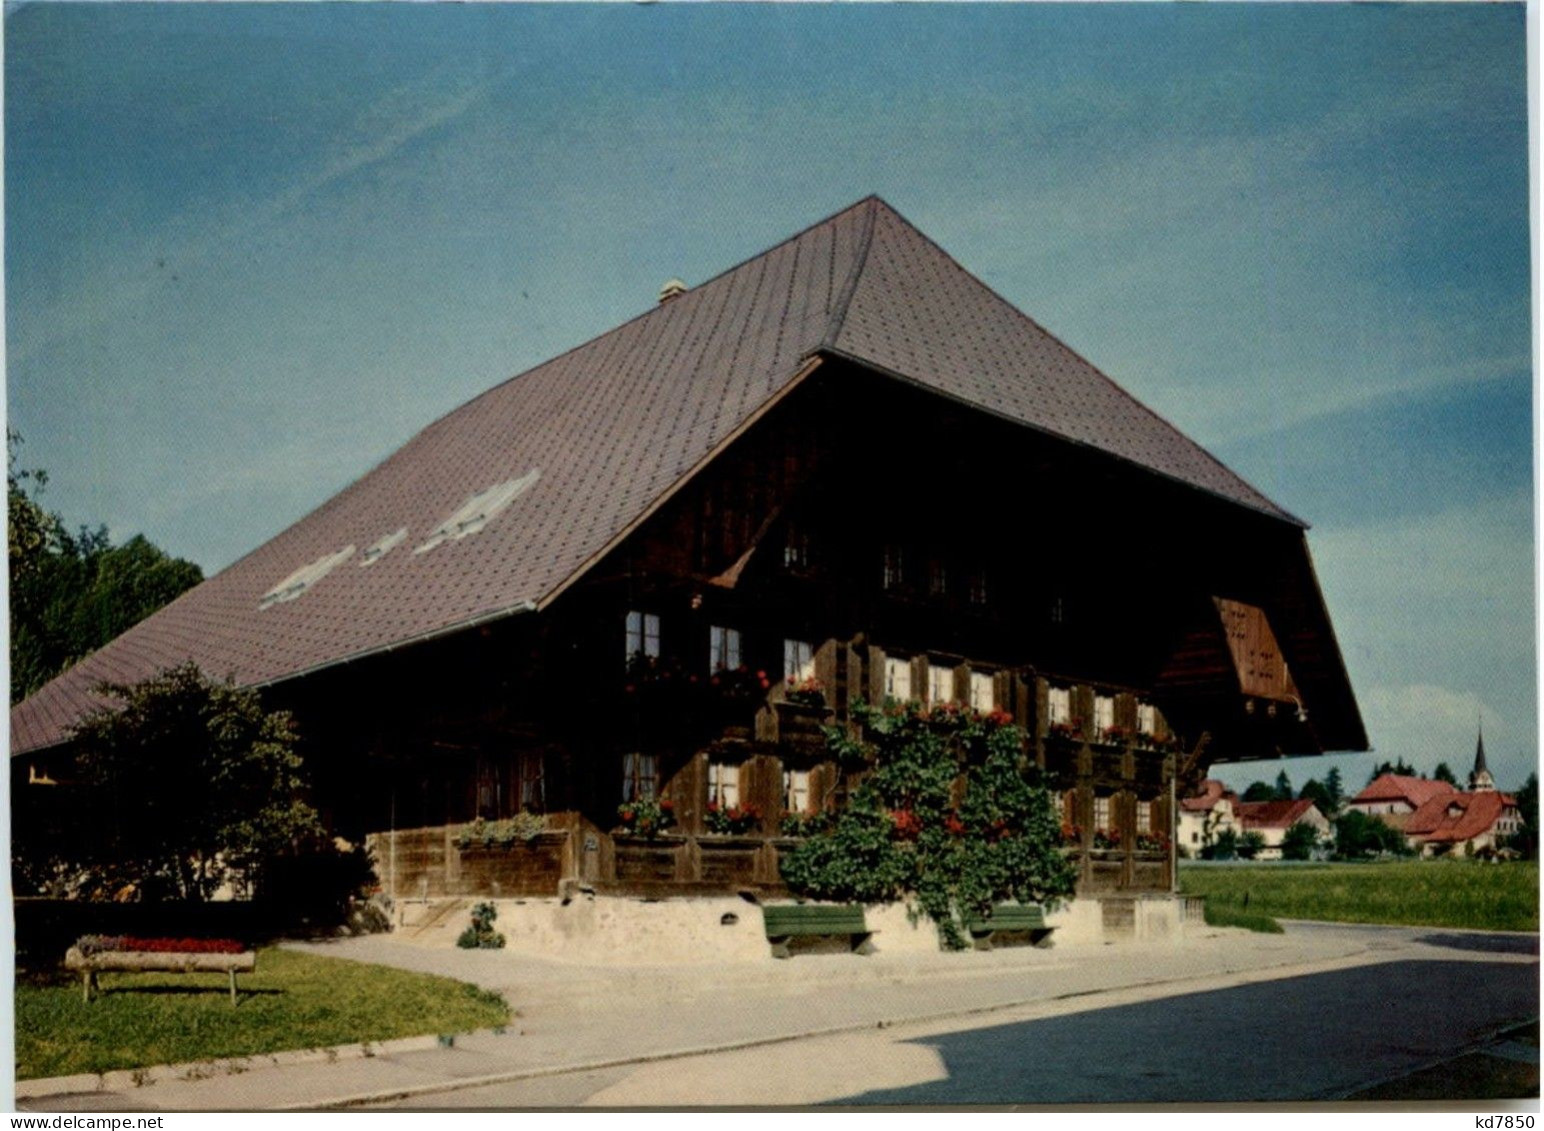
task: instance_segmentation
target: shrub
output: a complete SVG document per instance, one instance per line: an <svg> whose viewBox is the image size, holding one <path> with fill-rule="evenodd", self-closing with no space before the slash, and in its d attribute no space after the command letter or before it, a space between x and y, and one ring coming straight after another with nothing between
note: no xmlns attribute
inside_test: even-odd
<svg viewBox="0 0 1544 1131"><path fill-rule="evenodd" d="M827 832L811 837L782 858L782 874L794 893L820 899L877 903L910 899L937 924L942 944L952 949L966 945L958 923L965 915L986 913L994 903L1015 899L1053 905L1073 891L1073 868L1060 851L1061 829L1051 798L1034 766L1021 768L1025 735L998 712L987 716L952 705L924 711L916 703L879 710L860 703L853 709L857 738L830 727L827 746L844 773L861 766L866 769ZM956 781L964 775L963 797L956 806Z"/></svg>
<svg viewBox="0 0 1544 1131"><path fill-rule="evenodd" d="M1311 858L1318 844L1318 831L1310 824L1300 822L1291 826L1284 834L1281 847L1284 860L1307 860Z"/></svg>
<svg viewBox="0 0 1544 1131"><path fill-rule="evenodd" d="M1236 849L1237 855L1242 859L1253 861L1266 846L1266 840L1262 833L1250 829L1237 838Z"/></svg>
<svg viewBox="0 0 1544 1131"><path fill-rule="evenodd" d="M496 907L489 901L476 905L471 912L471 923L457 939L457 946L464 949L502 949L505 945L505 936L493 930L492 924L497 917Z"/></svg>

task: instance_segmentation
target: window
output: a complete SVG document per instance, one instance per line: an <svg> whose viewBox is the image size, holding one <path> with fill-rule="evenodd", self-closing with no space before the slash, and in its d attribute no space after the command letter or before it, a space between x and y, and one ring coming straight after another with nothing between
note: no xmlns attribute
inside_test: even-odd
<svg viewBox="0 0 1544 1131"><path fill-rule="evenodd" d="M1096 696L1094 702L1094 716L1095 734L1101 736L1115 725L1115 716L1114 712L1115 704L1113 697L1107 696Z"/></svg>
<svg viewBox="0 0 1544 1131"><path fill-rule="evenodd" d="M805 641L785 639L784 648L784 665L786 677L790 683L815 679L815 662L813 645Z"/></svg>
<svg viewBox="0 0 1544 1131"><path fill-rule="evenodd" d="M1066 620L1066 606L1063 597L1057 596L1052 599L1049 606L1048 615L1051 624L1063 624Z"/></svg>
<svg viewBox="0 0 1544 1131"><path fill-rule="evenodd" d="M1156 712L1153 705L1145 703L1139 703L1137 707L1137 728L1140 733L1151 735L1156 735Z"/></svg>
<svg viewBox="0 0 1544 1131"><path fill-rule="evenodd" d="M623 756L622 802L654 799L658 792L658 764L656 755L631 752Z"/></svg>
<svg viewBox="0 0 1544 1131"><path fill-rule="evenodd" d="M968 584L968 601L974 605L984 605L988 603L988 591L987 576L985 570L975 570L970 574Z"/></svg>
<svg viewBox="0 0 1544 1131"><path fill-rule="evenodd" d="M717 672L739 668L741 661L740 633L736 629L717 626L711 626L710 631L710 672Z"/></svg>
<svg viewBox="0 0 1544 1131"><path fill-rule="evenodd" d="M660 623L658 615L629 610L626 617L626 656L629 660L640 654L649 658L658 658L660 654Z"/></svg>
<svg viewBox="0 0 1544 1131"><path fill-rule="evenodd" d="M448 540L456 540L477 532L506 508L522 493L539 479L539 469L533 469L524 476L496 484L473 494L432 532L426 541L414 549L414 553L423 553L433 549Z"/></svg>
<svg viewBox="0 0 1544 1131"><path fill-rule="evenodd" d="M784 792L783 807L785 812L789 814L802 815L810 812L810 774L808 770L785 770L783 776Z"/></svg>
<svg viewBox="0 0 1544 1131"><path fill-rule="evenodd" d="M1140 833L1147 833L1151 831L1151 802L1142 801L1137 803L1136 810L1136 830Z"/></svg>
<svg viewBox="0 0 1544 1131"><path fill-rule="evenodd" d="M886 657L884 673L885 681L885 696L900 701L911 700L911 660L897 657Z"/></svg>
<svg viewBox="0 0 1544 1131"><path fill-rule="evenodd" d="M888 590L899 589L904 583L904 556L900 547L893 545L885 546L883 557L883 587Z"/></svg>
<svg viewBox="0 0 1544 1131"><path fill-rule="evenodd" d="M929 561L928 578L929 594L934 597L941 597L947 595L948 583L947 568L941 560L933 559Z"/></svg>
<svg viewBox="0 0 1544 1131"><path fill-rule="evenodd" d="M1108 829L1110 822L1110 797L1095 797L1094 802L1094 823L1096 828Z"/></svg>
<svg viewBox="0 0 1544 1131"><path fill-rule="evenodd" d="M1070 689L1053 687L1048 690L1048 723L1052 725L1071 723L1070 694Z"/></svg>
<svg viewBox="0 0 1544 1131"><path fill-rule="evenodd" d="M970 675L970 707L981 712L990 712L996 707L993 675L989 673L972 671Z"/></svg>
<svg viewBox="0 0 1544 1131"><path fill-rule="evenodd" d="M726 810L739 804L739 765L722 763L710 763L708 767L708 802Z"/></svg>
<svg viewBox="0 0 1544 1131"><path fill-rule="evenodd" d="M806 531L790 526L787 531L784 545L783 564L787 570L807 570L810 564L810 540Z"/></svg>
<svg viewBox="0 0 1544 1131"><path fill-rule="evenodd" d="M928 698L930 703L936 705L952 701L954 697L953 669L929 663L928 668Z"/></svg>
<svg viewBox="0 0 1544 1131"><path fill-rule="evenodd" d="M544 757L540 751L524 751L518 755L517 764L520 809L537 813L545 812L544 777Z"/></svg>
<svg viewBox="0 0 1544 1131"><path fill-rule="evenodd" d="M260 598L259 605L260 610L268 608L275 604L282 603L296 599L354 553L356 547L351 544L336 552L327 555L296 570L277 584Z"/></svg>

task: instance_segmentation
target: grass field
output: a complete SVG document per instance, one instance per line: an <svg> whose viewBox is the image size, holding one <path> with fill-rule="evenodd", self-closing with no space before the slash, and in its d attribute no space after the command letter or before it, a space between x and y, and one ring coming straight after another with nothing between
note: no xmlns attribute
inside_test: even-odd
<svg viewBox="0 0 1544 1131"><path fill-rule="evenodd" d="M43 983L18 980L15 997L16 1077L22 1079L147 1066L501 1026L509 1020L510 1008L499 996L453 980L278 949L260 950L255 973L240 977L240 1006L231 1008L226 975L109 973L99 976L104 992L89 1004L83 1001L78 979L52 978Z"/></svg>
<svg viewBox="0 0 1544 1131"><path fill-rule="evenodd" d="M1497 865L1455 860L1411 860L1369 863L1284 865L1275 863L1210 866L1180 865L1181 891L1206 896L1209 920L1230 926L1229 914L1363 923L1536 931L1539 927L1539 871L1537 862Z"/></svg>

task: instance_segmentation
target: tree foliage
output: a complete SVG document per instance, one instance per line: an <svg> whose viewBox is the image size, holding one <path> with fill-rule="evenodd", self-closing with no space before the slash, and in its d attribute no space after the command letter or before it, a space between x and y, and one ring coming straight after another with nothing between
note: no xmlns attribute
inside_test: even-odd
<svg viewBox="0 0 1544 1131"><path fill-rule="evenodd" d="M1288 860L1309 860L1320 842L1318 830L1310 824L1300 821L1289 827L1284 834L1281 846L1283 859Z"/></svg>
<svg viewBox="0 0 1544 1131"><path fill-rule="evenodd" d="M1322 814L1331 818L1335 815L1337 806L1326 786L1315 779L1310 778L1304 785L1299 793L1299 799L1307 799L1312 801Z"/></svg>
<svg viewBox="0 0 1544 1131"><path fill-rule="evenodd" d="M1331 818L1338 812L1344 799L1344 789L1341 774L1338 767L1332 767L1326 775L1324 783L1325 792L1330 802L1331 808L1325 811L1324 816Z"/></svg>
<svg viewBox="0 0 1544 1131"><path fill-rule="evenodd" d="M316 811L303 800L304 783L289 715L263 711L257 693L207 679L192 663L169 669L136 685L104 685L98 690L117 704L92 712L74 727L82 784L88 788L94 828L74 846L76 859L107 890L128 890L142 899L207 900L226 884L248 894L259 887L267 863L323 839Z"/></svg>
<svg viewBox="0 0 1544 1131"><path fill-rule="evenodd" d="M46 471L17 467L17 449L22 439L14 432L8 433L8 541L11 593L11 691L13 703L27 696L67 667L81 659L202 580L202 571L194 564L168 555L138 534L120 546L113 546L105 528L68 530L60 516L45 509L36 498L47 482Z"/></svg>
<svg viewBox="0 0 1544 1131"><path fill-rule="evenodd" d="M1245 860L1253 860L1266 848L1266 840L1263 834L1256 830L1247 830L1237 837L1235 850L1238 857Z"/></svg>
<svg viewBox="0 0 1544 1131"><path fill-rule="evenodd" d="M1353 809L1341 815L1335 822L1336 855L1345 859L1357 859L1384 854L1408 855L1412 852L1401 832L1378 818Z"/></svg>
<svg viewBox="0 0 1544 1131"><path fill-rule="evenodd" d="M1073 892L1074 870L1060 850L1061 824L1036 766L1023 766L1024 735L1005 718L947 706L926 710L911 704L882 710L861 706L854 709L859 738L837 728L828 729L828 747L840 766L855 778L844 806L826 833L809 838L782 859L782 873L794 893L814 898L872 903L911 900L936 923L943 944L953 949L964 945L959 923L969 915L986 912L994 903L1015 900L1053 905Z"/></svg>
<svg viewBox="0 0 1544 1131"><path fill-rule="evenodd" d="M1433 772L1431 780L1444 782L1457 787L1459 783L1448 763L1444 761L1438 763Z"/></svg>
<svg viewBox="0 0 1544 1131"><path fill-rule="evenodd" d="M1539 825L1538 778L1536 773L1530 773L1524 785L1516 795L1521 825L1519 831L1507 838L1504 847L1509 847L1529 858L1537 858L1539 850Z"/></svg>
<svg viewBox="0 0 1544 1131"><path fill-rule="evenodd" d="M1390 773L1400 776L1418 776L1414 766L1407 764L1401 756L1394 762L1384 761L1376 765L1369 776L1367 785L1369 785L1383 774Z"/></svg>
<svg viewBox="0 0 1544 1131"><path fill-rule="evenodd" d="M1241 800L1247 802L1259 802L1276 800L1276 791L1272 786L1264 782L1254 781L1248 786L1242 796Z"/></svg>
<svg viewBox="0 0 1544 1131"><path fill-rule="evenodd" d="M1284 801L1293 800L1295 796L1292 784L1288 773L1283 769L1277 776L1271 800Z"/></svg>

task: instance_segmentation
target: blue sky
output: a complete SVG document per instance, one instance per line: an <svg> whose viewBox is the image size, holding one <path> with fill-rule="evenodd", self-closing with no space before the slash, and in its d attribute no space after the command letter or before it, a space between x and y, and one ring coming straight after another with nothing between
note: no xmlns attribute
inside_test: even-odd
<svg viewBox="0 0 1544 1131"><path fill-rule="evenodd" d="M1521 5L872 6L30 5L8 7L5 21L7 404L28 464L50 470L46 502L74 522L106 522L118 539L138 532L214 572L301 516L453 405L647 308L664 278L699 281L872 191L882 195L965 265L1294 513L1304 516L1323 587L1378 755L1467 771L1478 714L1502 785L1518 785L1536 758L1525 31ZM1336 764L1360 787L1372 755L1293 762L1297 783ZM1267 764L1220 769L1236 786L1277 771Z"/></svg>

